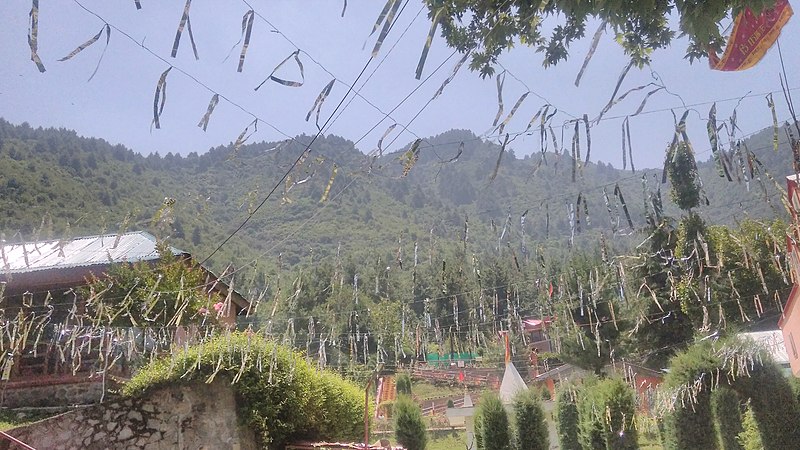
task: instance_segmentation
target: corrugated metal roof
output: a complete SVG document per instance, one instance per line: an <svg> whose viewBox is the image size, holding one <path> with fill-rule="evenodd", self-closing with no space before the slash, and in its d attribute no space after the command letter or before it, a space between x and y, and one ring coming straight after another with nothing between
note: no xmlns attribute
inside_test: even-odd
<svg viewBox="0 0 800 450"><path fill-rule="evenodd" d="M113 234L75 238L67 241L56 240L13 244L3 244L0 248L0 273L23 273L51 269L89 266L112 263L145 261L158 259L159 255L156 248L156 239L147 232L140 231L126 233L121 235ZM174 254L182 254L180 250L171 248Z"/></svg>

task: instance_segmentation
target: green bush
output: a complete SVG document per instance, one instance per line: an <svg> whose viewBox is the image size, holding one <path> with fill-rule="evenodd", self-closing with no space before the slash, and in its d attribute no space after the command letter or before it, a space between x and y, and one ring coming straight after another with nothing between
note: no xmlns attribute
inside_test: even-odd
<svg viewBox="0 0 800 450"><path fill-rule="evenodd" d="M157 242L157 250L160 258L154 266L143 260L134 264L112 264L105 275L93 274L89 277L89 285L80 289L81 295L92 299L87 306L87 312L96 324L128 327L133 326L165 326L206 323L212 325L218 322L208 295L201 289L184 289L184 286L203 286L205 282L205 274L197 267L191 266L174 254L165 242Z"/></svg>
<svg viewBox="0 0 800 450"><path fill-rule="evenodd" d="M474 423L474 435L476 450L485 450L483 444L483 435L482 418L481 409L477 408L473 417Z"/></svg>
<svg viewBox="0 0 800 450"><path fill-rule="evenodd" d="M750 405L763 441L763 448L770 450L781 450L795 447L800 438L800 430L795 426L800 419L800 408L790 385L780 370L766 353L762 354L753 351L749 344L736 341L730 341L722 344L702 343L693 346L673 358L670 372L662 385L675 400L674 409L665 418L665 449L706 448L711 449L718 448L711 411L711 379L718 380L722 386L727 385L736 392L741 399L750 399ZM726 355L724 360L718 355Z"/></svg>
<svg viewBox="0 0 800 450"><path fill-rule="evenodd" d="M722 450L743 450L737 439L737 435L742 432L742 421L739 398L735 391L726 386L720 386L711 393L711 402L715 423L716 421L717 436Z"/></svg>
<svg viewBox="0 0 800 450"><path fill-rule="evenodd" d="M419 406L406 395L400 395L394 404L393 412L394 416L395 432L397 442L409 450L425 450L427 442L427 435L426 426L423 420Z"/></svg>
<svg viewBox="0 0 800 450"><path fill-rule="evenodd" d="M607 378L593 383L583 389L583 394L579 401L579 418L580 440L584 450L619 450L638 449L638 435L634 426L635 418L635 396L632 389L621 378Z"/></svg>
<svg viewBox="0 0 800 450"><path fill-rule="evenodd" d="M761 436L756 418L752 408L748 405L742 422L743 430L735 437L743 450L762 450L765 448L762 441Z"/></svg>
<svg viewBox="0 0 800 450"><path fill-rule="evenodd" d="M514 400L515 432L516 441L518 450L549 450L549 441L548 430L546 421L540 398L540 394L534 390L527 390L519 393Z"/></svg>
<svg viewBox="0 0 800 450"><path fill-rule="evenodd" d="M479 407L480 411L481 429L483 450L512 450L511 437L508 415L499 397L496 393L487 392L481 398Z"/></svg>
<svg viewBox="0 0 800 450"><path fill-rule="evenodd" d="M670 370L663 383L663 388L670 390L685 389L686 384L701 380L703 385L695 394L694 401L691 405L685 401L677 400L672 411L665 415L664 426L664 449L679 450L690 448L717 449L717 443L710 403L710 377L702 374L710 374L723 364L716 355L710 342L701 342L690 347L672 358L669 365Z"/></svg>
<svg viewBox="0 0 800 450"><path fill-rule="evenodd" d="M394 405L395 407L396 401L394 400L388 400L390 401L386 401L382 402L378 405L379 411L383 411L385 413L385 417L389 417L389 418L393 417Z"/></svg>
<svg viewBox="0 0 800 450"><path fill-rule="evenodd" d="M789 383L792 389L793 394L795 398L798 402L800 405L800 378L799 378L792 376L793 377L789 377Z"/></svg>
<svg viewBox="0 0 800 450"><path fill-rule="evenodd" d="M762 356L760 364L756 363L749 370L749 376L738 377L730 386L738 392L741 398L750 400L750 406L760 429L764 449L769 450L781 450L789 448L796 448L800 439L800 428L796 427L800 419L800 408L789 383L779 367L767 356Z"/></svg>
<svg viewBox="0 0 800 450"><path fill-rule="evenodd" d="M160 358L147 365L123 386L122 393L127 396L136 396L156 387L193 380L204 380L209 383L219 376L231 382L237 398L239 416L243 424L252 428L263 447L273 449L283 448L289 442L300 440L348 440L359 439L363 430L363 394L358 387L335 374L311 367L302 356L260 336L243 333L232 333L216 337L169 357Z"/></svg>
<svg viewBox="0 0 800 450"><path fill-rule="evenodd" d="M565 385L558 390L556 398L556 423L560 447L563 450L581 450L581 446L578 439L579 429L579 417L577 404L578 392L577 387L570 385Z"/></svg>
<svg viewBox="0 0 800 450"><path fill-rule="evenodd" d="M412 384L410 376L406 373L401 373L396 376L396 390L398 395L404 394L409 396L412 395Z"/></svg>

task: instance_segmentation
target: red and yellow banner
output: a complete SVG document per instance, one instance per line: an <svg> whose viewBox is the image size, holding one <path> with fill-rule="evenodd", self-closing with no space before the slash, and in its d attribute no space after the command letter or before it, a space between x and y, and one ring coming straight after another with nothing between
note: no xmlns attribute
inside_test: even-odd
<svg viewBox="0 0 800 450"><path fill-rule="evenodd" d="M778 0L773 8L766 9L757 17L748 7L735 18L733 32L729 39L723 55L720 59L713 51L709 51L709 61L711 69L725 71L735 71L748 69L758 63L769 49L775 42L780 34L782 27L787 23L793 12L788 0Z"/></svg>

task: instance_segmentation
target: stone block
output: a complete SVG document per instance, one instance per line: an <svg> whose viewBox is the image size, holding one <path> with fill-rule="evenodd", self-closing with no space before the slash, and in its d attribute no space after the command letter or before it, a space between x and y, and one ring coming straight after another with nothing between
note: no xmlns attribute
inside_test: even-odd
<svg viewBox="0 0 800 450"><path fill-rule="evenodd" d="M123 441L129 439L134 436L134 434L131 428L127 426L126 426L118 433L117 438L118 441Z"/></svg>

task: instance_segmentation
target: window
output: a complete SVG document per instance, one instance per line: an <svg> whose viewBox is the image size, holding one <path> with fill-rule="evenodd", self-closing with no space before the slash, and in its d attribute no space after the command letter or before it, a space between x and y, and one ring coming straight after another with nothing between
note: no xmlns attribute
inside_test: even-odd
<svg viewBox="0 0 800 450"><path fill-rule="evenodd" d="M794 334L790 333L789 338L791 346L792 352L794 359L798 359L798 355L794 340L793 335Z"/></svg>

